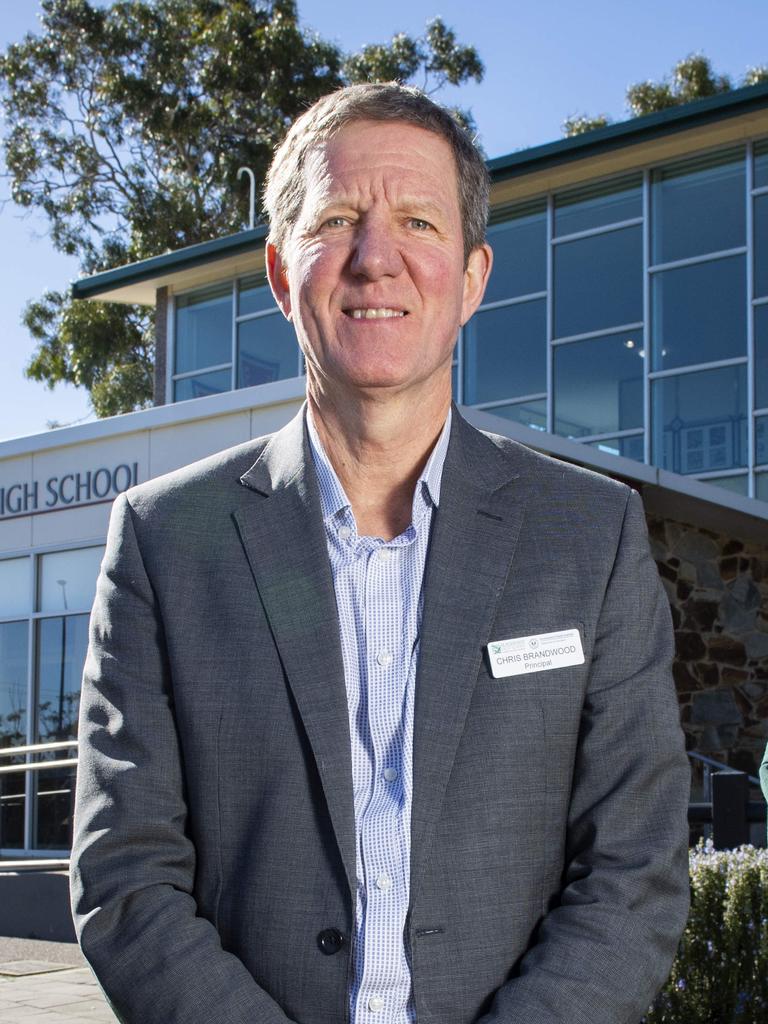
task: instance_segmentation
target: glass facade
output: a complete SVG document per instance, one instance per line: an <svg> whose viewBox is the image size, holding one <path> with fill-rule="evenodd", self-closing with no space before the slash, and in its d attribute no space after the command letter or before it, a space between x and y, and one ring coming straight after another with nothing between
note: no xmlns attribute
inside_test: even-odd
<svg viewBox="0 0 768 1024"><path fill-rule="evenodd" d="M600 450L707 480L729 490L754 496L765 495L768 466L765 432L768 419L768 140L763 139L551 193L493 210L488 232L495 264L481 308L460 333L452 369L456 401L484 409L511 421L574 439ZM296 376L303 368L291 328L277 310L263 277L253 276L176 299L175 399Z"/></svg>
<svg viewBox="0 0 768 1024"><path fill-rule="evenodd" d="M631 429L643 429L643 364L639 354L640 342L632 330L572 343L559 345L554 350L554 412L556 433L573 438L598 434L608 435Z"/></svg>
<svg viewBox="0 0 768 1024"><path fill-rule="evenodd" d="M753 200L754 220L752 232L753 244L753 287L754 333L754 463L756 467L754 490L754 496L768 502L768 139L755 144L753 155Z"/></svg>
<svg viewBox="0 0 768 1024"><path fill-rule="evenodd" d="M464 332L465 352L465 392L467 405L485 403L546 392L546 347L541 343L546 331L546 304L541 298L483 310L472 317Z"/></svg>
<svg viewBox="0 0 768 1024"><path fill-rule="evenodd" d="M103 549L99 545L0 561L0 748L11 748L76 738L81 677L87 648L89 614ZM75 770L66 768L0 774L0 851L4 854L27 850L66 851L70 845ZM0 759L2 766L74 756L60 750L41 754L28 753Z"/></svg>
<svg viewBox="0 0 768 1024"><path fill-rule="evenodd" d="M173 401L180 401L297 376L302 372L302 364L294 333L275 304L264 275L252 275L174 297L174 324Z"/></svg>
<svg viewBox="0 0 768 1024"><path fill-rule="evenodd" d="M456 399L578 441L603 452L652 463L678 473L695 476L737 493L763 497L768 489L768 185L768 139L540 197L537 205L506 206L489 231L494 251L504 239L503 258L496 263L488 297L459 340ZM507 276L515 244L514 265L525 268L526 294ZM525 305L545 311L537 317L512 313Z"/></svg>
<svg viewBox="0 0 768 1024"><path fill-rule="evenodd" d="M617 230L608 230L572 240L558 240L553 253L554 286L553 291L554 317L554 338L565 338L642 321L642 234L640 226L631 226Z"/></svg>

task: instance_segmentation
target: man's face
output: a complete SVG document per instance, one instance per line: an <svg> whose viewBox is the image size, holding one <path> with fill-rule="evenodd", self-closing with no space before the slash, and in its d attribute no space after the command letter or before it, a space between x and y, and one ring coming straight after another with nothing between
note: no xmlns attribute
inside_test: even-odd
<svg viewBox="0 0 768 1024"><path fill-rule="evenodd" d="M462 229L455 162L449 144L437 135L409 123L359 121L347 125L326 144L309 153L305 169L306 193L301 212L281 255L269 245L267 256L270 281L278 303L294 325L306 359L310 383L332 392L385 389L392 393L413 389L450 396L450 365L458 330L480 303L492 261L487 245L474 250L465 269Z"/></svg>

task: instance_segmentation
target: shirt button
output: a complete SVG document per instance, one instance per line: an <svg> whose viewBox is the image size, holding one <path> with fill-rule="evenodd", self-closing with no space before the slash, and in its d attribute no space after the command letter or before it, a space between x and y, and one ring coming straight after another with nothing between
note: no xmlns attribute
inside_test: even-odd
<svg viewBox="0 0 768 1024"><path fill-rule="evenodd" d="M395 781L398 777L398 772L396 768L392 767L386 767L383 772L384 779L389 782Z"/></svg>
<svg viewBox="0 0 768 1024"><path fill-rule="evenodd" d="M379 890L383 892L388 892L392 886L392 881L390 877L387 873L383 872L376 878L376 885Z"/></svg>
<svg viewBox="0 0 768 1024"><path fill-rule="evenodd" d="M338 531L338 536L340 540L345 540L349 539L352 534L352 529L348 526L341 526Z"/></svg>
<svg viewBox="0 0 768 1024"><path fill-rule="evenodd" d="M374 995L368 999L368 1008L371 1012L376 1013L380 1012L383 1008L384 1002L380 996Z"/></svg>
<svg viewBox="0 0 768 1024"><path fill-rule="evenodd" d="M379 559L383 561L389 561L393 557L394 553L392 549L384 547L384 548L379 549L378 554Z"/></svg>
<svg viewBox="0 0 768 1024"><path fill-rule="evenodd" d="M376 660L380 666L386 668L391 664L392 660L392 654L387 650L382 650L377 653Z"/></svg>

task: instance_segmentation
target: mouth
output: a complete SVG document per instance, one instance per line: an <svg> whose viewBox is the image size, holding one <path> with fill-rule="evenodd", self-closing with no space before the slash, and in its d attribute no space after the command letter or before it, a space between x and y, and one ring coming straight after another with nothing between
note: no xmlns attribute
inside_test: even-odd
<svg viewBox="0 0 768 1024"><path fill-rule="evenodd" d="M385 307L380 307L374 308L364 307L362 308L352 308L344 309L343 313L348 317L355 320L372 319L379 319L402 318L407 315L407 311L400 309Z"/></svg>

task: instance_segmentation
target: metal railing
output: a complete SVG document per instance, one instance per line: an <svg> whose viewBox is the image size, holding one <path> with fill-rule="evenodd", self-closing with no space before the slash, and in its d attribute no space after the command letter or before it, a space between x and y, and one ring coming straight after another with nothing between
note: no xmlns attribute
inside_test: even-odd
<svg viewBox="0 0 768 1024"><path fill-rule="evenodd" d="M688 818L690 824L704 824L712 826L712 841L716 849L730 849L751 842L751 825L767 822L765 799L749 800L751 786L760 787L759 779L706 756L689 751L688 757L702 764L702 791L703 801L689 803Z"/></svg>
<svg viewBox="0 0 768 1024"><path fill-rule="evenodd" d="M29 760L35 756L78 748L78 739L70 739L61 741L56 741L0 748L0 758L26 757L25 762L17 764L0 764L0 781L4 775L60 769L77 769L78 757L61 757L50 760ZM12 859L0 858L0 872L37 871L61 870L68 868L69 859L57 857L21 856L21 852ZM20 794L8 794L0 796L0 803L19 799ZM74 786L72 790L50 791L45 793L46 796L59 795L69 792L72 799Z"/></svg>
<svg viewBox="0 0 768 1024"><path fill-rule="evenodd" d="M749 788L761 786L757 777L733 769L728 765L696 752L688 751L689 759L702 765L702 801L689 803L688 823L711 825L713 842L717 849L731 848L750 841L750 824L765 823L767 818L765 800L749 800ZM0 749L0 757L32 756L77 748L78 740L72 739ZM24 772L35 772L53 769L77 767L78 757L39 761L28 760L23 764L0 765L0 775Z"/></svg>
<svg viewBox="0 0 768 1024"><path fill-rule="evenodd" d="M56 741L20 746L0 748L0 757L15 757L47 753L53 751L75 748L78 746L78 739ZM0 765L0 774L7 774L30 771L37 771L67 767L77 767L78 757L73 758L61 758L49 761L27 761L23 764L5 765Z"/></svg>

